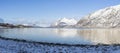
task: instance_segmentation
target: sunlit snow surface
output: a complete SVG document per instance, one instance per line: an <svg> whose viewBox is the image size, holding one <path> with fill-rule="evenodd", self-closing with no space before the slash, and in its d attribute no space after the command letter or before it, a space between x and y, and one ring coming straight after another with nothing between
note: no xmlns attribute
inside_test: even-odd
<svg viewBox="0 0 120 53"><path fill-rule="evenodd" d="M80 19L80 20L77 24L78 26L76 27L82 27L95 28L100 28L98 27L103 28L119 28L120 26L119 22L120 23L119 19L120 21L120 5L115 5L117 6L112 6L104 8L94 12L95 13L92 13L86 16L83 17L85 18Z"/></svg>

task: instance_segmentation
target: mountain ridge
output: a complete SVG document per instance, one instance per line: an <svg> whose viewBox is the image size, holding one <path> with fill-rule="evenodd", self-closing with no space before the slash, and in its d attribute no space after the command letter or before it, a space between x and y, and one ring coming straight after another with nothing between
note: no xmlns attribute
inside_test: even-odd
<svg viewBox="0 0 120 53"><path fill-rule="evenodd" d="M117 6L112 6L101 9L97 11L86 16L79 20L78 24L77 22L77 27L84 27L93 28L91 27L96 28L96 27L105 28L113 28L120 27L120 5L115 5Z"/></svg>

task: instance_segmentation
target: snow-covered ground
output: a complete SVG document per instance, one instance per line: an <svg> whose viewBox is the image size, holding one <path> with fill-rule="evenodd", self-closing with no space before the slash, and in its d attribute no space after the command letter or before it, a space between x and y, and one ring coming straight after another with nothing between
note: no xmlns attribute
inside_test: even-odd
<svg viewBox="0 0 120 53"><path fill-rule="evenodd" d="M73 46L61 45L47 44L33 43L27 42L17 41L11 40L7 39L9 40L1 38L0 39L0 53L119 53L120 51L120 45L116 45L112 46L111 44L111 46L95 45L97 46L93 45L85 45L87 46L83 45L85 46L80 45L82 46Z"/></svg>

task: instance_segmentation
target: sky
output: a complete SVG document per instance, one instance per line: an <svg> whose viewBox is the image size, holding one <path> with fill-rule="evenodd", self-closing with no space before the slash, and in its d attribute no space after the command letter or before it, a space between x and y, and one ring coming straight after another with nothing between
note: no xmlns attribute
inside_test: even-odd
<svg viewBox="0 0 120 53"><path fill-rule="evenodd" d="M87 15L90 13L94 12L100 9L111 6L118 5L120 4L120 1L118 0L0 0L0 18L4 19L6 21L4 22L17 23L34 23L49 24L56 21L57 19L66 17L67 18L76 18L74 19L78 20Z"/></svg>

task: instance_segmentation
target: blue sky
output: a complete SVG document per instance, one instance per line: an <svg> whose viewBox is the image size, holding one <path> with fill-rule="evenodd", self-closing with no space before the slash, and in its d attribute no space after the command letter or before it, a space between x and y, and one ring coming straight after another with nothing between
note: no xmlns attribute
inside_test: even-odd
<svg viewBox="0 0 120 53"><path fill-rule="evenodd" d="M43 23L51 23L58 19L59 18L64 18L62 17L70 18L74 18L78 20L82 17L102 8L104 8L110 6L119 5L120 3L120 1L118 0L0 0L0 18L2 18L6 20L6 22L11 22L15 23L20 22L28 22Z"/></svg>

